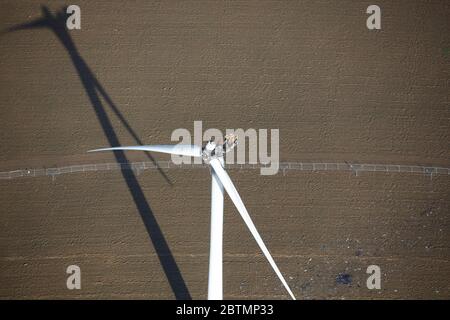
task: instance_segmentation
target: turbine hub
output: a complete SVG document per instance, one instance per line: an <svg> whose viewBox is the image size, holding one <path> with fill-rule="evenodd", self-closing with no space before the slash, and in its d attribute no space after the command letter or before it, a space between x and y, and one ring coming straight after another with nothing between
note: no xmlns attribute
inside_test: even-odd
<svg viewBox="0 0 450 320"><path fill-rule="evenodd" d="M204 162L208 164L212 159L219 158L223 158L224 154L232 150L237 144L237 136L234 134L229 134L225 136L225 140L223 143L220 141L216 143L213 139L209 140L203 148L202 151L202 157Z"/></svg>

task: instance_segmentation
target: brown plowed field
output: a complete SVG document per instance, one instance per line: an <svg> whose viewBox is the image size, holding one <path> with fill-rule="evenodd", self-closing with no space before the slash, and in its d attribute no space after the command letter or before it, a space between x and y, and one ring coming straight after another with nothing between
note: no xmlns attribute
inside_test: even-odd
<svg viewBox="0 0 450 320"><path fill-rule="evenodd" d="M182 1L162 2L76 1L81 9L81 30L68 31L54 13L62 9L60 1L45 1L42 9L36 1L1 1L0 7L0 171L112 161L150 160L144 154L85 154L86 150L102 146L169 143L173 129L186 128L193 132L193 121L202 119L204 128L280 129L280 161L321 161L450 166L450 3L446 1L376 1L382 11L382 30L368 30L366 24L368 1ZM45 177L0 180L0 299L23 298L109 298L163 299L184 298L202 299L206 298L209 244L210 176L208 170L148 170L138 176L131 171L92 172ZM450 299L450 176L400 173L303 172L293 171L262 177L257 170L230 170L230 174L266 243L295 294L299 299ZM224 298L285 299L289 297L265 260L230 200L226 197L224 237ZM73 264L81 267L82 290L66 289L66 267ZM373 264L381 267L381 290L368 290L366 268ZM155 155L156 160L168 157Z"/></svg>

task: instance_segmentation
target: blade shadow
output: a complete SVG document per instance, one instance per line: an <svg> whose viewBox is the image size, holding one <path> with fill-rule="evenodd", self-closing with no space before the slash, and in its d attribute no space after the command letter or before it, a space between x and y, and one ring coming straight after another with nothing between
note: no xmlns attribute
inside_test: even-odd
<svg viewBox="0 0 450 320"><path fill-rule="evenodd" d="M32 22L18 25L8 29L6 32L9 32L39 28L47 28L54 32L67 51L77 72L99 122L110 145L111 146L120 146L120 142L105 109L100 97L102 95L109 106L138 144L142 145L141 141L128 123L112 100L96 78L85 61L79 53L66 27L66 23L67 15L65 9L60 11L53 15L46 6L41 7L43 17ZM187 300L192 298L182 276L179 268L141 187L134 173L127 170L121 170L122 175L132 196L160 262L176 299L180 299ZM123 151L114 151L114 155L117 162L122 163L129 163L128 159ZM148 152L147 155L157 167L167 182L171 183L169 179L157 164L157 163Z"/></svg>
<svg viewBox="0 0 450 320"><path fill-rule="evenodd" d="M54 31L58 38L67 50L70 56L75 55L81 58L76 47L67 30L65 23L67 16L64 9L54 15L49 11L47 7L43 6L41 8L43 16L44 17L30 22L17 25L0 32L0 35L10 32L40 28L48 28L53 31ZM133 138L138 145L143 145L143 143L124 117L106 91L89 68L87 68L93 86L105 100L113 112L118 118L122 124ZM154 158L149 152L144 152L149 159L157 169L169 185L174 185L171 181L164 171L163 171Z"/></svg>

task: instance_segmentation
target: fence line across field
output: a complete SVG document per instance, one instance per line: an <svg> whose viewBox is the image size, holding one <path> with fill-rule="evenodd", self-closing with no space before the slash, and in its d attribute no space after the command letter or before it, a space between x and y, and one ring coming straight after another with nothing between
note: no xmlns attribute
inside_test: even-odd
<svg viewBox="0 0 450 320"><path fill-rule="evenodd" d="M162 169L204 169L208 167L203 164L185 164L177 165L170 161L158 161L157 163L149 162L113 163L102 163L77 165L49 168L27 169L0 172L0 179L12 179L24 177L52 176L53 178L59 175L71 173L95 171L124 170L132 170L138 173L145 170L161 168ZM307 171L353 171L357 176L359 172L386 172L411 173L433 175L439 174L450 175L450 168L427 166L406 165L384 164L365 164L341 163L304 162L283 162L279 164L279 173L285 173L290 170ZM249 170L258 169L268 166L261 164L226 164L227 169Z"/></svg>

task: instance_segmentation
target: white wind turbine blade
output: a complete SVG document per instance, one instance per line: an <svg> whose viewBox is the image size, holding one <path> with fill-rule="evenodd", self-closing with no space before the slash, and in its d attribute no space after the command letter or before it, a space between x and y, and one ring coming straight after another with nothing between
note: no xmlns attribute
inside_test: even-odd
<svg viewBox="0 0 450 320"><path fill-rule="evenodd" d="M209 273L208 280L208 300L223 300L223 220L224 198L224 190L222 185L214 170L211 170L212 183L211 194L211 216L210 239Z"/></svg>
<svg viewBox="0 0 450 320"><path fill-rule="evenodd" d="M240 196L226 171L224 169L218 159L214 159L210 161L211 165L228 194L235 205L244 221L267 259L275 272L294 301L296 299L284 278L277 266L270 253L264 243L248 213L247 209L244 205Z"/></svg>
<svg viewBox="0 0 450 320"><path fill-rule="evenodd" d="M194 145L186 145L179 144L175 145L154 145L132 146L115 147L109 148L105 148L90 150L87 152L110 151L121 150L126 151L130 150L141 151L147 151L156 152L186 156L199 157L201 156L202 150L200 146Z"/></svg>

